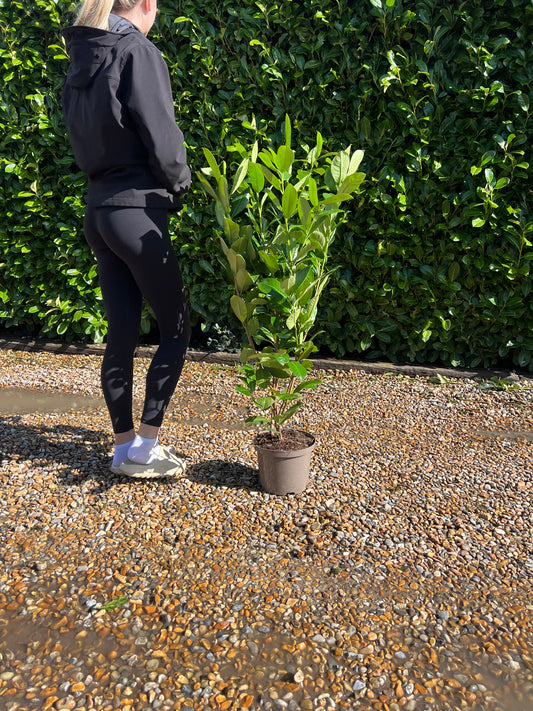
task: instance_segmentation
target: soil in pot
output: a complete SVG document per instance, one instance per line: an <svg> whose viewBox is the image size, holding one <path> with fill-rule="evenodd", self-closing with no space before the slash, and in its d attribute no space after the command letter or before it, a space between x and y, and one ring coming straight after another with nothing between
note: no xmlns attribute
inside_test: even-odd
<svg viewBox="0 0 533 711"><path fill-rule="evenodd" d="M315 441L313 437L307 433L298 430L288 429L283 429L281 437L269 432L262 432L255 436L254 443L257 447L264 449L287 451L304 449L312 445Z"/></svg>

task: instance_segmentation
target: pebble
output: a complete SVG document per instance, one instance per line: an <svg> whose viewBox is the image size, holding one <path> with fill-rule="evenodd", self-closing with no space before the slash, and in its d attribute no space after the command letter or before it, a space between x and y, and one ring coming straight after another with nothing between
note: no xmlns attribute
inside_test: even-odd
<svg viewBox="0 0 533 711"><path fill-rule="evenodd" d="M62 393L62 397L87 395L87 406L68 411L32 411L0 415L0 525L3 543L0 576L0 708L169 710L234 709L388 709L392 711L518 711L533 708L532 553L531 546L533 446L531 437L516 434L533 432L533 388L526 378L510 390L483 389L472 379L433 383L429 378L333 371L322 371L323 384L311 393L294 424L318 437L309 488L300 496L274 497L259 489L250 427L242 426L250 405L234 389L237 378L233 367L187 362L160 437L187 456L187 474L172 481L135 482L108 472L112 444L106 410L99 399L99 357L0 351L0 407L3 387ZM136 360L135 400L138 411L148 361Z"/></svg>

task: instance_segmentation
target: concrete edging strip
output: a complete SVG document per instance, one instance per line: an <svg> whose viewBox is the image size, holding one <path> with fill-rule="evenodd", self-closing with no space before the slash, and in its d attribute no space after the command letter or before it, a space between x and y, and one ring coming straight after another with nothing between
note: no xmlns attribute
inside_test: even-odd
<svg viewBox="0 0 533 711"><path fill-rule="evenodd" d="M312 360L315 368L326 371L337 370L343 371L360 370L368 373L404 375L411 377L432 377L439 376L449 378L489 380L494 377L516 383L521 380L533 381L533 374L501 369L458 369L427 365L397 364L386 362L368 362L317 358ZM0 338L0 349L5 350L43 352L77 355L103 355L105 344L82 344L76 343L66 344L50 342L41 340ZM235 365L238 361L238 355L234 353L216 352L206 352L190 350L187 353L187 360L195 362L217 363L223 365ZM157 346L139 346L136 351L136 357L152 357Z"/></svg>

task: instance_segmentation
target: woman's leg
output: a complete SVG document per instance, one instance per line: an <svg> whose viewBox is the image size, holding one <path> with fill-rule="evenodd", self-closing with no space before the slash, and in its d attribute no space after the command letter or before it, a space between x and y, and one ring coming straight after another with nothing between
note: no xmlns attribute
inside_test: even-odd
<svg viewBox="0 0 533 711"><path fill-rule="evenodd" d="M157 433L181 373L190 336L190 326L184 288L177 258L173 249L168 230L168 215L166 210L135 208L98 208L98 228L104 242L129 271L138 291L146 300L151 307L157 320L160 333L160 344L149 368L146 380L146 392L140 431L146 436ZM135 326L138 332L139 323L137 318Z"/></svg>
<svg viewBox="0 0 533 711"><path fill-rule="evenodd" d="M106 230L106 239L102 231L103 214L108 208L94 208L88 207L85 216L85 236L96 257L100 284L108 322L107 343L101 369L102 388L110 416L117 446L133 441L135 434L133 427L132 406L133 376L133 358L138 339L142 304L142 295L127 265L110 246L116 240L110 240Z"/></svg>

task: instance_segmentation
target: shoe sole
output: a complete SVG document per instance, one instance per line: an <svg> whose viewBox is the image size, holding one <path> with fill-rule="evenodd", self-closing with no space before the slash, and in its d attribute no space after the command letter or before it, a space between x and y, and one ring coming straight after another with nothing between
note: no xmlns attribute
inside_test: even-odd
<svg viewBox="0 0 533 711"><path fill-rule="evenodd" d="M150 479L171 477L176 476L185 472L186 468L185 462L176 456L172 451L165 447L160 446L159 454L157 460L151 464L140 464L127 459L118 467L118 472L132 478L141 479ZM112 471L116 468L112 467Z"/></svg>

